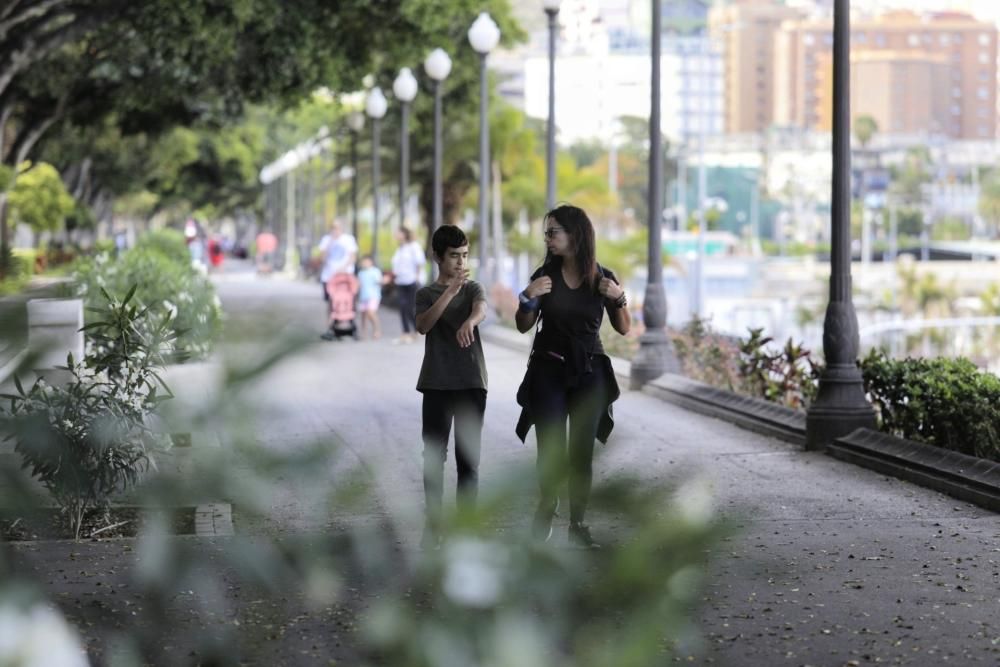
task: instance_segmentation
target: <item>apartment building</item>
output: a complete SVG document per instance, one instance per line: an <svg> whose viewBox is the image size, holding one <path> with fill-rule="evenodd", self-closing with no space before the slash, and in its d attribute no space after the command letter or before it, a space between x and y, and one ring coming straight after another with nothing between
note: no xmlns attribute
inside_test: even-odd
<svg viewBox="0 0 1000 667"><path fill-rule="evenodd" d="M709 14L709 29L711 37L721 46L724 56L724 87L725 129L727 133L751 133L763 131L774 123L775 104L780 100L775 87L775 37L783 23L804 18L804 10L775 4L770 0L743 0L734 4L713 7Z"/></svg>
<svg viewBox="0 0 1000 667"><path fill-rule="evenodd" d="M997 26L959 12L943 12L919 15L909 11L895 11L873 18L854 19L851 28L851 61L852 115L873 115L882 132L890 134L934 134L956 139L990 139L997 134ZM774 77L773 124L823 131L830 129L832 97L832 19L786 21L781 24L774 38Z"/></svg>

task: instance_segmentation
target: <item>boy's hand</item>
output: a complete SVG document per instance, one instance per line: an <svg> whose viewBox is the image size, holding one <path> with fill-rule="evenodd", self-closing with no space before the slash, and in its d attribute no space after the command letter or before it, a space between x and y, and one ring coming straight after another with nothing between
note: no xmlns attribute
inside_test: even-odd
<svg viewBox="0 0 1000 667"><path fill-rule="evenodd" d="M600 281L598 290L601 295L610 300L617 300L625 291L614 281L605 277Z"/></svg>
<svg viewBox="0 0 1000 667"><path fill-rule="evenodd" d="M450 280L445 290L446 293L453 297L457 295L468 279L469 275L469 269L462 269L457 272Z"/></svg>
<svg viewBox="0 0 1000 667"><path fill-rule="evenodd" d="M456 336L458 344L462 348L466 348L472 345L475 339L474 326L470 320L466 320L458 330Z"/></svg>
<svg viewBox="0 0 1000 667"><path fill-rule="evenodd" d="M552 291L552 281L550 277L546 276L541 276L530 283L528 287L525 289L525 293L528 298L531 299L547 294Z"/></svg>

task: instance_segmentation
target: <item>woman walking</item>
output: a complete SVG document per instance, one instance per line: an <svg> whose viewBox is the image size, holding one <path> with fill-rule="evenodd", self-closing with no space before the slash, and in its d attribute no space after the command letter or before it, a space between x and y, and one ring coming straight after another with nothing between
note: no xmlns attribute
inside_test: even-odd
<svg viewBox="0 0 1000 667"><path fill-rule="evenodd" d="M630 318L624 291L613 273L597 264L594 228L584 210L570 205L561 205L544 215L546 255L543 265L532 275L530 284L520 295L516 323L522 334L539 325L524 379L516 397L523 409L516 431L522 442L533 423L536 430L540 499L533 522L533 533L537 539L548 540L561 482L568 478L570 506L569 538L573 543L590 548L597 547L584 520L591 488L594 439L605 442L613 426L611 405L620 394L609 357L605 354L599 334L605 311L614 329L623 336L630 330Z"/></svg>
<svg viewBox="0 0 1000 667"><path fill-rule="evenodd" d="M406 227L400 227L397 234L397 240L399 245L392 258L393 279L397 295L403 333L401 337L392 342L410 343L415 340L416 325L415 320L415 297L419 284L420 273L426 261L424 250L414 239L412 230Z"/></svg>

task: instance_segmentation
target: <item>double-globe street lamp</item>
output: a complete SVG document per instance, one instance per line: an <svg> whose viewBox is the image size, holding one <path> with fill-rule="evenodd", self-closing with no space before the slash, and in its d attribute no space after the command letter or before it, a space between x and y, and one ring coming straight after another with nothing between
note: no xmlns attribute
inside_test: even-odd
<svg viewBox="0 0 1000 667"><path fill-rule="evenodd" d="M500 37L500 29L487 12L481 12L468 31L468 38L473 48L480 56L480 135L479 214L478 225L479 247L479 281L485 285L488 281L486 266L488 233L487 228L490 151L489 150L487 55L498 44Z"/></svg>
<svg viewBox="0 0 1000 667"><path fill-rule="evenodd" d="M549 211L554 207L556 194L555 171L555 67L557 28L557 18L560 7L561 0L544 0L543 5L544 10L548 17L549 45L548 61L549 71L548 108L546 155L546 207Z"/></svg>
<svg viewBox="0 0 1000 667"><path fill-rule="evenodd" d="M403 67L393 83L393 94L401 103L400 165L399 186L399 213L400 227L404 227L405 221L409 164L409 135L408 128L409 108L410 104L418 92L418 84L409 67Z"/></svg>
<svg viewBox="0 0 1000 667"><path fill-rule="evenodd" d="M387 108L387 102L380 88L376 86L369 92L366 102L366 112L372 119L372 174L373 180L372 185L373 207L372 240L372 258L375 265L379 265L378 251L379 204L380 160L379 150L380 146L380 121L385 115Z"/></svg>

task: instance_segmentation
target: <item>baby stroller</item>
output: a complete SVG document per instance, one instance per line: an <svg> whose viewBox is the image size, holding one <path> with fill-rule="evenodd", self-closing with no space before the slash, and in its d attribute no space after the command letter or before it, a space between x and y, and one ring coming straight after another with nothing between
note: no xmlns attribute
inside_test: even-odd
<svg viewBox="0 0 1000 667"><path fill-rule="evenodd" d="M358 336L358 331L355 322L355 299L359 289L358 279L351 273L336 273L326 284L326 290L329 297L330 309L328 329L321 337L325 340L338 340L343 337L350 336L356 340Z"/></svg>

